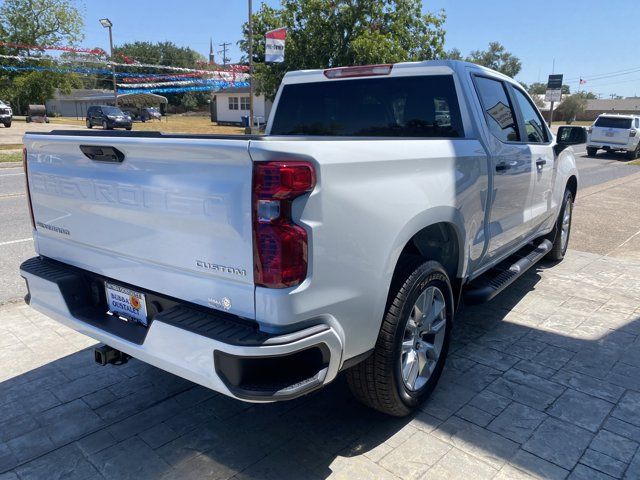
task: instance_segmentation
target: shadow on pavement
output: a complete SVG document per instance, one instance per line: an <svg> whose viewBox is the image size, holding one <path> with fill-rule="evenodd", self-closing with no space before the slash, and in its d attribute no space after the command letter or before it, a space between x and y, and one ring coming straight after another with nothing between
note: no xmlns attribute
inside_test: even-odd
<svg viewBox="0 0 640 480"><path fill-rule="evenodd" d="M449 469L454 476L490 477L502 468L517 468L546 478L563 477L572 470L604 423L612 419L640 432L640 422L630 417L635 410L616 406L629 387L638 390L640 317L613 311L605 312L618 323L612 326L603 321L584 322L595 317L596 306L610 301L604 293L598 298L598 283L578 286L569 268L540 282L545 267L530 272L488 305L464 309L458 313L448 364L436 392L417 414L405 419L390 418L361 406L350 396L343 375L325 389L310 396L285 403L253 405L236 401L134 360L121 367L99 367L92 364L90 348L65 357L0 384L0 472L14 471L22 478L216 478L325 478L333 473L346 478L417 478L429 469ZM571 297L572 285L582 290L582 297ZM578 329L579 338L561 333Z"/></svg>

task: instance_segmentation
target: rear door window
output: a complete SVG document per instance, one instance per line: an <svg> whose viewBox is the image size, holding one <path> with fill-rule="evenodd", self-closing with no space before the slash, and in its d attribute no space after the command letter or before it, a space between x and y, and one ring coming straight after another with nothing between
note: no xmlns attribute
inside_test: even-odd
<svg viewBox="0 0 640 480"><path fill-rule="evenodd" d="M477 89L489 128L490 132L501 141L506 142L515 142L520 141L520 137L513 108L508 96L503 82L485 77L476 76L475 81Z"/></svg>
<svg viewBox="0 0 640 480"><path fill-rule="evenodd" d="M595 126L598 127L609 128L626 129L631 128L632 119L628 118L606 117L599 117L596 121Z"/></svg>
<svg viewBox="0 0 640 480"><path fill-rule="evenodd" d="M431 76L390 77L319 82L285 85L281 94L270 133L277 135L359 136L374 137L424 137L457 138L465 137L453 77L449 75Z"/></svg>

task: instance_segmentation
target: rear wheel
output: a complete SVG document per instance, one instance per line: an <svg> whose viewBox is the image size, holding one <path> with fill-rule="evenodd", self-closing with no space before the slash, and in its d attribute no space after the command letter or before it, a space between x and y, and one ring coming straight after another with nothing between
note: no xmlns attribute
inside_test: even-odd
<svg viewBox="0 0 640 480"><path fill-rule="evenodd" d="M587 147L587 154L589 157L593 157L596 156L597 152L598 149L596 148L591 147Z"/></svg>
<svg viewBox="0 0 640 480"><path fill-rule="evenodd" d="M442 372L449 346L453 316L453 297L449 278L440 263L428 261L405 274L396 287L386 312L374 351L370 357L347 371L348 384L355 397L367 406L393 416L404 416L409 414L427 398L435 387Z"/></svg>
<svg viewBox="0 0 640 480"><path fill-rule="evenodd" d="M573 196L570 190L567 189L564 194L563 201L557 221L556 225L552 234L554 236L552 248L547 255L547 258L557 261L561 261L565 256L568 244L571 228L571 224L573 209Z"/></svg>
<svg viewBox="0 0 640 480"><path fill-rule="evenodd" d="M627 152L626 157L627 159L632 160L637 159L635 158L640 158L640 141L639 143L635 150L633 151Z"/></svg>

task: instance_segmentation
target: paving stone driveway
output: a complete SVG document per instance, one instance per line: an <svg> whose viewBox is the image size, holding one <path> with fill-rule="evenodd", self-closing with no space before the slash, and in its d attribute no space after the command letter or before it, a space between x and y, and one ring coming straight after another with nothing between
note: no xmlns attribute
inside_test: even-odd
<svg viewBox="0 0 640 480"><path fill-rule="evenodd" d="M327 478L474 478L524 479L532 477L586 479L640 477L640 262L570 251L566 260L557 266L544 265L529 273L491 303L461 311L455 329L451 355L437 390L417 415L407 419L391 419L360 406L349 394L342 378L324 390L297 401L268 405L253 405L237 402L134 360L122 367L99 367L92 364L90 341L20 304L0 306L0 473L0 479L161 478L241 478L246 479Z"/></svg>

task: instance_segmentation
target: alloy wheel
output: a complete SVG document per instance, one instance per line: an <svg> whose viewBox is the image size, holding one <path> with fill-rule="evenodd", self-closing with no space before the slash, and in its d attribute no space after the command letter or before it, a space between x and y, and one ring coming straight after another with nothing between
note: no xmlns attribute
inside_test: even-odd
<svg viewBox="0 0 640 480"><path fill-rule="evenodd" d="M401 348L401 370L404 386L410 391L417 391L425 386L435 369L441 354L445 338L447 317L446 312L446 304L444 296L441 290L434 286L430 286L419 295L412 309L406 325Z"/></svg>

